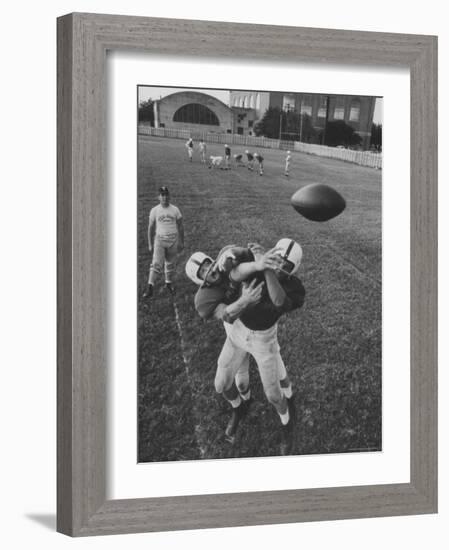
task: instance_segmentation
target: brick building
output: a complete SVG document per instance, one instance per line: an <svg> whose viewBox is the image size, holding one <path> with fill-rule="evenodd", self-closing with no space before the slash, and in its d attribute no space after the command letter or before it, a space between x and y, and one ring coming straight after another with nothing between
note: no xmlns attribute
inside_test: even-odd
<svg viewBox="0 0 449 550"><path fill-rule="evenodd" d="M316 131L311 142L322 143L324 139L326 120L330 122L340 120L351 126L362 138L361 148L368 149L370 145L371 128L372 124L376 98L371 96L294 93L245 91L240 91L230 90L230 102L231 108L251 108L255 110L256 120L260 120L269 107L276 107L290 113L299 115L304 114L310 116L312 126ZM283 128L284 139L288 139L288 128Z"/></svg>

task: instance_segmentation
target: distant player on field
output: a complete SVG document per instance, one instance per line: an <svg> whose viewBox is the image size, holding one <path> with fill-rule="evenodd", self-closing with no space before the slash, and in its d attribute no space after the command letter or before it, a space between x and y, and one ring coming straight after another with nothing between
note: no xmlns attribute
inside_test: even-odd
<svg viewBox="0 0 449 550"><path fill-rule="evenodd" d="M240 152L239 154L234 154L233 157L235 162L237 166L244 166L243 162L242 161L243 156Z"/></svg>
<svg viewBox="0 0 449 550"><path fill-rule="evenodd" d="M159 189L159 200L160 204L151 209L149 217L148 234L148 245L152 258L147 289L143 295L144 298L152 298L154 286L157 276L161 274L163 269L165 273L165 286L172 294L174 293L173 278L177 254L184 248L184 232L182 216L180 210L174 205L170 203L170 196L168 188L164 186Z"/></svg>
<svg viewBox="0 0 449 550"><path fill-rule="evenodd" d="M221 165L223 161L223 157L221 156L210 156L210 162L208 167L209 169L214 168L221 167Z"/></svg>
<svg viewBox="0 0 449 550"><path fill-rule="evenodd" d="M193 147L194 149L193 139L191 138L189 138L186 143L185 145L187 149L189 160L191 163L193 159Z"/></svg>
<svg viewBox="0 0 449 550"><path fill-rule="evenodd" d="M230 168L231 149L226 143L224 147L225 151L225 169L227 170L231 169Z"/></svg>
<svg viewBox="0 0 449 550"><path fill-rule="evenodd" d="M254 153L254 159L258 162L259 170L259 175L262 176L263 174L263 165L264 157L258 153L256 153L258 152Z"/></svg>
<svg viewBox="0 0 449 550"><path fill-rule="evenodd" d="M289 173L291 158L291 152L289 151L287 151L286 159L285 160L285 164L284 175L287 177L289 177Z"/></svg>
<svg viewBox="0 0 449 550"><path fill-rule="evenodd" d="M247 150L246 149L245 153L247 157L247 166L248 170L253 171L254 167L254 155Z"/></svg>
<svg viewBox="0 0 449 550"><path fill-rule="evenodd" d="M204 139L201 139L199 143L199 148L201 161L204 165L206 163L207 147L206 142L205 144Z"/></svg>

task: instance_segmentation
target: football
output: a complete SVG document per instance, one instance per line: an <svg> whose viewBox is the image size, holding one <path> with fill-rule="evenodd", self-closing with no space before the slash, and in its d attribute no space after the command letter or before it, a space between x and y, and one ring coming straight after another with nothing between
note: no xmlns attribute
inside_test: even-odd
<svg viewBox="0 0 449 550"><path fill-rule="evenodd" d="M294 209L308 220L322 222L327 221L337 216L342 213L346 206L345 200L336 190L329 186L324 184L311 184L297 190L291 198L291 203Z"/></svg>

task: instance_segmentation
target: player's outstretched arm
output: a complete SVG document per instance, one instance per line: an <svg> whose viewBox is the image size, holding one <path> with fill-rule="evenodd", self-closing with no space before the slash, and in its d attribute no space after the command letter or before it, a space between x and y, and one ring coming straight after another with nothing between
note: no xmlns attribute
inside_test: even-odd
<svg viewBox="0 0 449 550"><path fill-rule="evenodd" d="M241 282L247 279L252 275L257 272L263 271L267 269L275 269L279 267L280 263L280 259L277 253L277 249L272 249L264 253L261 246L253 243L250 246L250 251L254 258L254 261L245 261L236 266L230 273L230 278L235 282Z"/></svg>

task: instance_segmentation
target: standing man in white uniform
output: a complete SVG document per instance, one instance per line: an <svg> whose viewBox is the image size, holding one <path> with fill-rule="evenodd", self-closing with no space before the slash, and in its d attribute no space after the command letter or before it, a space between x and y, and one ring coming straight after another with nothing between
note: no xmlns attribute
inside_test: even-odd
<svg viewBox="0 0 449 550"><path fill-rule="evenodd" d="M206 162L207 146L203 139L201 139L199 143L199 148L201 160L201 161L204 165Z"/></svg>
<svg viewBox="0 0 449 550"><path fill-rule="evenodd" d="M145 298L150 298L153 294L154 285L158 276L164 269L165 275L165 284L170 293L174 294L173 277L177 254L183 250L184 246L184 232L182 216L180 210L174 205L170 203L170 196L168 188L164 186L159 189L159 202L161 203L150 210L148 232L148 244L150 253L152 253L152 260L149 275L148 286L143 296Z"/></svg>
<svg viewBox="0 0 449 550"><path fill-rule="evenodd" d="M189 161L192 162L193 158L193 151L194 147L193 140L192 138L189 138L185 145L188 153Z"/></svg>
<svg viewBox="0 0 449 550"><path fill-rule="evenodd" d="M284 175L287 177L289 177L289 172L291 160L291 152L287 150L287 154L285 160L285 164Z"/></svg>
<svg viewBox="0 0 449 550"><path fill-rule="evenodd" d="M228 170L230 169L231 149L228 144L225 144L224 149L225 147L225 169Z"/></svg>

